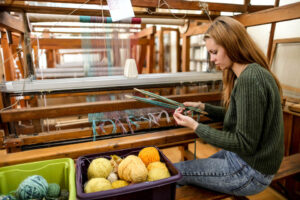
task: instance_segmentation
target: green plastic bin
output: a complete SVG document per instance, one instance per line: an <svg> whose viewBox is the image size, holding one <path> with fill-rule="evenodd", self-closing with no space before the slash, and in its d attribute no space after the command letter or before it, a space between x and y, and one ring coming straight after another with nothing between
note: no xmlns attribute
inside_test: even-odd
<svg viewBox="0 0 300 200"><path fill-rule="evenodd" d="M69 158L60 158L62 159L57 159L41 161L21 164L10 166L0 168L0 195L4 194L5 195L12 191L16 190L21 182L29 176L38 175L42 176L46 179L48 183L55 183L59 184L62 189L67 189L69 192L69 200L76 200L75 174L75 169L73 160Z"/></svg>

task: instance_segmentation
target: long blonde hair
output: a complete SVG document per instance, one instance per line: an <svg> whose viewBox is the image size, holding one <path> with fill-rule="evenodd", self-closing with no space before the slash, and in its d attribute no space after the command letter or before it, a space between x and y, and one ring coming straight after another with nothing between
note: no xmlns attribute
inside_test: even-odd
<svg viewBox="0 0 300 200"><path fill-rule="evenodd" d="M255 43L252 39L248 34L244 26L240 22L230 17L226 17L222 16L217 18L216 18L206 32L203 40L210 38L214 39L216 43L224 48L228 56L232 62L243 64L256 63L268 70L274 78L277 84L280 94L282 95L281 87L279 81L271 71L266 57L259 47ZM228 108L230 101L230 97L232 90L234 86L235 79L237 78L231 68L223 70L223 102L226 108Z"/></svg>

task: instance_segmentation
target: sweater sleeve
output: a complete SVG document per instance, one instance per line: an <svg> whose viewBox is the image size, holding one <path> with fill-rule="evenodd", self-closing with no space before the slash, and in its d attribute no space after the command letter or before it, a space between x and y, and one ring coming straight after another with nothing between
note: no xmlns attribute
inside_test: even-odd
<svg viewBox="0 0 300 200"><path fill-rule="evenodd" d="M229 115L225 117L224 126L226 122L226 117L232 123L231 119L231 113L237 113L232 115L236 115L236 124L226 130L217 130L208 126L203 124L199 124L195 132L201 138L207 142L215 146L231 151L246 155L253 155L255 152L261 136L263 129L264 118L264 114L267 105L265 95L262 86L257 81L254 77L248 76L244 78L239 80L235 87L236 90L232 97L234 101L230 103L231 108L228 109L234 109L229 114Z"/></svg>
<svg viewBox="0 0 300 200"><path fill-rule="evenodd" d="M205 103L205 108L204 110L208 113L208 117L212 119L217 121L221 121L223 122L225 116L226 110L224 107L211 105L212 104Z"/></svg>

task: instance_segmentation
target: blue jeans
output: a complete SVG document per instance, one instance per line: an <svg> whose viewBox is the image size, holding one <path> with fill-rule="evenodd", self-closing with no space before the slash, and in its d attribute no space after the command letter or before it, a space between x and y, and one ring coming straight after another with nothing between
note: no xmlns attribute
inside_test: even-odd
<svg viewBox="0 0 300 200"><path fill-rule="evenodd" d="M235 153L223 150L222 150L217 153L206 159L200 159L192 160L176 163L174 164L176 168L180 171L182 175L182 179L177 182L178 185L193 185L224 193L230 194L238 196L246 196L256 194L264 190L271 182L274 175L265 175L259 172L252 168L237 155Z"/></svg>

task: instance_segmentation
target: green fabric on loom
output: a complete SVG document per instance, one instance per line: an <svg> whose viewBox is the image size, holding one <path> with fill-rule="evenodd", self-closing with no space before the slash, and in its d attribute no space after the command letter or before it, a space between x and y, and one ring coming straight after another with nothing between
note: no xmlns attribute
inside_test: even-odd
<svg viewBox="0 0 300 200"><path fill-rule="evenodd" d="M212 119L224 119L222 131L214 129L206 125L200 123L195 131L197 135L206 142L223 149L234 152L253 168L264 174L275 174L279 168L284 154L284 140L283 115L280 96L275 80L267 70L255 63L249 65L241 74L237 80L232 92L230 104L227 111L223 108L205 104L205 110Z"/></svg>
<svg viewBox="0 0 300 200"><path fill-rule="evenodd" d="M113 22L111 17L106 17L106 23L112 23Z"/></svg>
<svg viewBox="0 0 300 200"><path fill-rule="evenodd" d="M91 19L90 18L92 17L88 16L80 16L80 22L91 22Z"/></svg>
<svg viewBox="0 0 300 200"><path fill-rule="evenodd" d="M19 200L36 199L41 199L46 196L48 185L47 181L41 176L37 175L33 175L25 179L19 186L17 190L16 195Z"/></svg>

